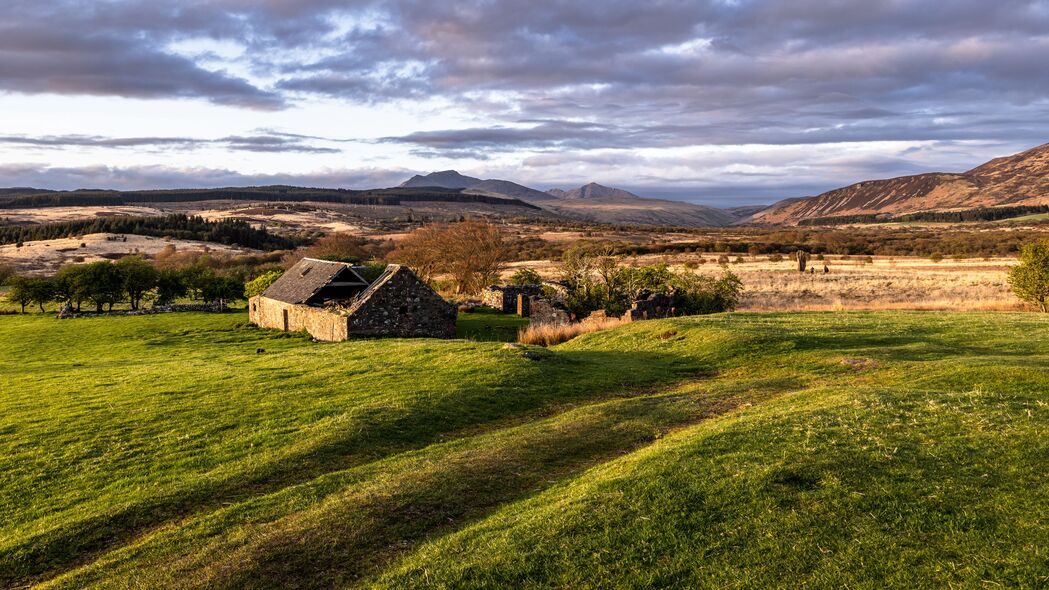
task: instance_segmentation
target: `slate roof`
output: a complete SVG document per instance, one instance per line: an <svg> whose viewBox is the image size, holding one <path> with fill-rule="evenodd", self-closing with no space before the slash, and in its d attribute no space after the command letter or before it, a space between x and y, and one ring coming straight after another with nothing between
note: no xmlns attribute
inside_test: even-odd
<svg viewBox="0 0 1049 590"><path fill-rule="evenodd" d="M348 273L340 280L367 282L346 263L319 260L310 258L303 258L288 270L268 288L262 295L267 298L292 304L303 304L343 273Z"/></svg>

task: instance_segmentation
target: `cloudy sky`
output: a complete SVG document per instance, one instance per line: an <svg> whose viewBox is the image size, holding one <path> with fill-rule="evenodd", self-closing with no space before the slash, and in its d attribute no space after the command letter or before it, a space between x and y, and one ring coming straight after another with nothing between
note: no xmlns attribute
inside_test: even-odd
<svg viewBox="0 0 1049 590"><path fill-rule="evenodd" d="M354 1L324 0L4 0L0 8L0 186L148 188L284 183L361 188L396 184L414 173L453 168L475 176L509 179L540 188L567 187L593 180L642 193L722 205L758 203L811 194L865 179L937 170L965 170L987 159L1049 142L1049 0L733 0L705 1L618 0Z"/></svg>

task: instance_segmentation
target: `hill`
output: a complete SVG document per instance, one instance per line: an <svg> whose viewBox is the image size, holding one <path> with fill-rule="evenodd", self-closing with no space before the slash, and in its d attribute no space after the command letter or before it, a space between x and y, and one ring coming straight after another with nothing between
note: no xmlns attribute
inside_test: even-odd
<svg viewBox="0 0 1049 590"><path fill-rule="evenodd" d="M608 187L595 183L568 190L555 189L548 192L557 199L542 203L544 208L567 217L602 223L679 226L688 227L721 227L730 225L738 220L738 216L726 210L680 201L644 198L624 190Z"/></svg>
<svg viewBox="0 0 1049 590"><path fill-rule="evenodd" d="M751 221L768 224L795 224L803 220L876 214L893 216L924 211L947 211L1006 206L1049 204L1049 143L1015 155L996 159L963 173L932 173L881 180L867 181L827 192L815 197L782 201L754 215Z"/></svg>
<svg viewBox="0 0 1049 590"><path fill-rule="evenodd" d="M313 188L276 185L256 187L233 187L206 189L174 189L127 191L102 190L47 191L28 194L14 193L5 196L0 188L0 210L45 207L80 206L113 206L146 203L182 203L224 200L284 202L322 202L359 205L397 206L415 203L473 203L538 210L534 205L509 197L467 193L460 189L433 187L415 188L411 187L359 190Z"/></svg>
<svg viewBox="0 0 1049 590"><path fill-rule="evenodd" d="M464 189L483 182L481 179L463 175L454 170L447 170L445 171L435 172L425 175L416 175L399 185L399 187L405 188L428 187L437 187L455 189Z"/></svg>
<svg viewBox="0 0 1049 590"><path fill-rule="evenodd" d="M730 225L739 220L739 216L727 211L686 202L644 198L624 190L591 183L569 190L553 189L543 192L510 181L494 179L482 180L460 174L453 170L415 176L403 183L402 187L432 187L463 188L466 193L519 199L570 219L615 224L661 225L687 227L717 227Z"/></svg>
<svg viewBox="0 0 1049 590"><path fill-rule="evenodd" d="M5 366L0 415L0 587L38 583L46 588L477 587L587 587L599 580L622 587L726 587L747 579L748 587L894 587L1040 586L1049 574L1042 552L1049 537L1049 489L1043 483L1049 421L1049 319L1035 315L883 313L737 314L634 323L526 356L495 341L363 340L326 344L245 326L244 314L193 314L56 321L50 316L7 317L0 322L0 358Z"/></svg>

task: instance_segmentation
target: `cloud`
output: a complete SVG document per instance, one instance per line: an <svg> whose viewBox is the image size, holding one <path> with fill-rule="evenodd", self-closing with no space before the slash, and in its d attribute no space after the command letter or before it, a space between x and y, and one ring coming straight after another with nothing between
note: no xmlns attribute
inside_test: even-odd
<svg viewBox="0 0 1049 590"><path fill-rule="evenodd" d="M910 142L909 148L943 142L972 160L985 153L970 146L992 142L1005 152L1049 140L1049 82L1041 56L1049 54L1049 0L956 0L934 6L920 0L751 0L745 1L637 0L466 0L454 3L413 0L185 0L161 3L152 0L8 0L0 10L0 91L25 94L85 94L150 99L195 99L232 107L261 110L306 109L316 101L340 101L357 106L442 104L454 123L440 124L442 112L417 117L416 132L391 132L377 142L402 147L404 156L489 162L493 168L554 154L577 174L602 174L606 169L587 158L593 151L678 150L700 146L792 146L793 161L737 162L740 169L777 163L785 170L805 169L812 178L799 184L779 174L783 192L880 171L889 174L929 165L928 159L907 165L888 144ZM329 153L340 148L320 140L248 133L224 138L38 138L37 147L130 147L189 151L208 145L241 151ZM761 173L726 173L707 150L705 163L636 172L637 176L672 187L691 177L718 176L717 186L764 187ZM820 167L805 155L814 152L830 159L833 149L804 147L870 144L857 158Z"/></svg>
<svg viewBox="0 0 1049 590"><path fill-rule="evenodd" d="M235 135L212 139L206 139L186 137L131 137L119 138L89 135L52 135L38 136L16 135L0 135L0 145L27 146L55 149L86 148L150 148L162 150L192 150L209 147L216 147L234 151L287 153L303 153L320 154L341 153L341 149L318 146L311 142L318 140L333 142L343 140L337 140L269 131L251 135Z"/></svg>
<svg viewBox="0 0 1049 590"><path fill-rule="evenodd" d="M61 190L73 190L79 188L92 188L122 190L133 190L175 188L206 188L238 186L289 185L322 188L370 188L394 186L413 174L409 170L398 169L363 168L322 170L306 174L282 174L247 173L221 168L163 166L140 166L118 167L101 165L76 167L48 166L33 164L0 164L0 186L28 186Z"/></svg>

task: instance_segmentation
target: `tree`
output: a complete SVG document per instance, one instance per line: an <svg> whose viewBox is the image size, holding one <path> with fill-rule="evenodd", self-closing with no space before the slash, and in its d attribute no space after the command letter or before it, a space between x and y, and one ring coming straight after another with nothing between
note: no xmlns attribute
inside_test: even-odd
<svg viewBox="0 0 1049 590"><path fill-rule="evenodd" d="M124 291L127 295L132 309L137 310L144 295L156 287L158 278L158 272L152 265L140 256L126 256L118 261L116 265L122 277Z"/></svg>
<svg viewBox="0 0 1049 590"><path fill-rule="evenodd" d="M201 295L204 300L208 302L239 300L244 298L245 288L244 283L232 277L214 276L203 284L201 290Z"/></svg>
<svg viewBox="0 0 1049 590"><path fill-rule="evenodd" d="M109 261L99 261L84 265L80 279L87 287L86 298L95 304L97 312L102 312L105 305L111 310L113 305L122 300L124 292L123 278L117 266Z"/></svg>
<svg viewBox="0 0 1049 590"><path fill-rule="evenodd" d="M260 295L282 275L283 271L273 270L263 274L244 284L244 296L248 298Z"/></svg>
<svg viewBox="0 0 1049 590"><path fill-rule="evenodd" d="M156 297L154 301L154 305L169 305L175 302L178 298L186 296L187 290L182 274L179 270L173 269L162 269L158 271L156 290Z"/></svg>
<svg viewBox="0 0 1049 590"><path fill-rule="evenodd" d="M481 221L465 221L459 223L430 225L410 233L390 255L393 260L406 264L422 278L428 281L440 273L449 275L457 294L479 292L484 286L494 283L509 256L509 245L500 229L494 225Z"/></svg>
<svg viewBox="0 0 1049 590"><path fill-rule="evenodd" d="M15 303L20 305L22 314L24 314L26 306L33 302L30 282L30 278L24 276L16 275L9 278L7 283L10 288L7 294L7 298L10 302Z"/></svg>
<svg viewBox="0 0 1049 590"><path fill-rule="evenodd" d="M215 271L210 267L201 262L196 263L185 267L179 270L180 281L184 287L184 294L188 294L193 300L203 299L203 292L210 284L215 277Z"/></svg>
<svg viewBox="0 0 1049 590"><path fill-rule="evenodd" d="M1020 256L1020 264L1010 269L1008 278L1013 291L1021 300L1037 305L1043 313L1049 310L1049 240L1026 245L1022 250Z"/></svg>
<svg viewBox="0 0 1049 590"><path fill-rule="evenodd" d="M44 306L54 300L56 295L55 282L52 278L46 277L31 277L26 279L27 284L26 287L31 302L37 304L41 312L46 311Z"/></svg>
<svg viewBox="0 0 1049 590"><path fill-rule="evenodd" d="M56 299L67 303L73 307L75 311L80 312L82 303L88 297L91 286L85 274L86 265L69 265L61 268L55 276L55 287Z"/></svg>
<svg viewBox="0 0 1049 590"><path fill-rule="evenodd" d="M408 266L425 282L431 282L442 269L443 261L443 250L441 241L445 226L434 224L422 227L412 232L389 254L389 258L394 261Z"/></svg>

